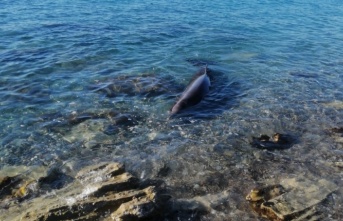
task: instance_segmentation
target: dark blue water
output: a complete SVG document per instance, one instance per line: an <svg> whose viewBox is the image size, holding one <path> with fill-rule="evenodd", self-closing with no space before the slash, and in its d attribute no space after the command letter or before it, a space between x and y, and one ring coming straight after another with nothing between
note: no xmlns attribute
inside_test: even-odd
<svg viewBox="0 0 343 221"><path fill-rule="evenodd" d="M254 150L249 143L250 137L277 132L291 134L297 138L297 144L291 149L277 153L277 157L290 159L287 164L305 161L307 166L282 170L269 159L259 160L260 164L272 165L259 177L258 181L273 177L286 177L291 174L312 173L342 185L343 175L340 167L331 166L343 161L343 145L327 134L327 129L343 126L343 3L337 0L323 1L226 1L163 1L123 1L78 0L72 1L12 1L2 0L0 11L0 167L23 165L68 165L74 171L82 165L104 161L120 161L125 163L142 178L153 178L164 165L168 165L172 172L165 180L179 195L190 192L182 188L213 179L209 174L220 173L224 183L208 183L208 188L198 194L217 193L230 187L245 185L244 193L257 182L248 176L261 150ZM206 64L213 72L211 91L200 104L168 120L168 112L194 74ZM253 217L248 210L231 205L223 214L244 214L248 217ZM236 180L235 171L243 176ZM196 190L188 196L198 195Z"/></svg>

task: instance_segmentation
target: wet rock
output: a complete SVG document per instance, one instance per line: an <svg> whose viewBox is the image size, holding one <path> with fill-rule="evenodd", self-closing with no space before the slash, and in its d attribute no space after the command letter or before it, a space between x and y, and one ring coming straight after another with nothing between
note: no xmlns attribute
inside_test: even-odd
<svg viewBox="0 0 343 221"><path fill-rule="evenodd" d="M105 130L107 123L109 122L105 119L92 119L83 122L77 125L72 127L70 132L63 136L63 139L71 143L76 142L83 142L83 143L87 142L92 141L96 143L103 143L107 140L111 140L111 137L101 132Z"/></svg>
<svg viewBox="0 0 343 221"><path fill-rule="evenodd" d="M132 201L121 204L119 208L110 215L112 221L113 220L138 220L144 218L146 218L147 214L153 214L156 209L156 207L154 201L156 197L156 192L154 188L152 187L148 187L143 190L144 194L141 195L143 196L133 198Z"/></svg>
<svg viewBox="0 0 343 221"><path fill-rule="evenodd" d="M35 180L30 180L23 182L19 187L19 189L14 192L13 195L14 197L19 199L21 201L28 198L33 194L35 189L36 189L37 183Z"/></svg>
<svg viewBox="0 0 343 221"><path fill-rule="evenodd" d="M73 178L70 176L64 173L58 168L51 168L47 173L47 175L38 179L38 184L41 190L44 186L45 189L59 189L63 187L67 184L73 181Z"/></svg>
<svg viewBox="0 0 343 221"><path fill-rule="evenodd" d="M0 177L0 200L12 196L12 191L13 193L15 191L15 187L23 180L18 176L13 176L15 177L8 176L4 176L6 177Z"/></svg>
<svg viewBox="0 0 343 221"><path fill-rule="evenodd" d="M326 107L334 108L339 110L343 109L343 102L341 101L335 101L331 102L322 104Z"/></svg>
<svg viewBox="0 0 343 221"><path fill-rule="evenodd" d="M287 149L291 147L294 143L294 139L289 135L288 135L276 133L271 138L267 135L262 135L259 137L253 137L253 139L251 143L252 146L261 149L274 150L278 150Z"/></svg>
<svg viewBox="0 0 343 221"><path fill-rule="evenodd" d="M272 185L270 186L269 186L261 188L256 188L254 189L247 195L246 200L254 202L262 201L264 202L274 198L281 195L281 194L285 193L285 189L283 186L279 185Z"/></svg>
<svg viewBox="0 0 343 221"><path fill-rule="evenodd" d="M137 122L135 118L135 117L130 114L118 114L115 118L114 116L114 120L113 120L115 125L128 126L133 126L137 124Z"/></svg>
<svg viewBox="0 0 343 221"><path fill-rule="evenodd" d="M343 143L343 127L337 127L339 128L335 128L329 129L329 133L337 143Z"/></svg>
<svg viewBox="0 0 343 221"><path fill-rule="evenodd" d="M317 220L321 215L316 209L316 205L317 205L326 199L328 195L337 190L338 188L335 184L323 179L310 179L303 177L284 179L280 184L254 189L247 195L246 200L250 201L251 206L256 213L273 221L296 220Z"/></svg>
<svg viewBox="0 0 343 221"><path fill-rule="evenodd" d="M76 125L90 119L106 119L113 122L118 125L126 125L128 121L129 122L135 124L136 122L136 118L133 114L117 112L116 111L108 110L110 111L96 112L83 112L79 113L75 111L76 112L72 112L69 116L64 117L70 125Z"/></svg>
<svg viewBox="0 0 343 221"><path fill-rule="evenodd" d="M57 220L124 220L139 220L159 216L159 212L166 201L159 199L159 192L155 186L140 187L138 179L126 172L123 165L115 163L103 163L103 164L87 167L81 170L75 177L75 181L63 188L49 192L49 193L22 203L19 206L13 205L6 209L6 213L0 213L0 220L26 220L30 221L37 220ZM45 178L45 182L54 177L51 172L49 176Z"/></svg>
<svg viewBox="0 0 343 221"><path fill-rule="evenodd" d="M107 131L106 127L125 128L139 124L137 122L143 118L137 113L130 112L130 113L123 112L110 110L106 110L100 111L95 110L93 111L80 111L82 112L74 111L67 115L57 114L53 114L41 116L37 121L44 121L40 125L41 128L45 128L50 131L57 132L62 134L66 134L74 128L82 124L87 124L87 122L103 122L105 129L101 128L101 131ZM88 127L83 125L83 129ZM110 135L114 133L109 132ZM111 129L108 130L111 131Z"/></svg>
<svg viewBox="0 0 343 221"><path fill-rule="evenodd" d="M343 162L334 162L333 165L340 168L343 168Z"/></svg>
<svg viewBox="0 0 343 221"><path fill-rule="evenodd" d="M343 127L339 127L341 128L333 128L332 127L331 132L341 134L343 135Z"/></svg>
<svg viewBox="0 0 343 221"><path fill-rule="evenodd" d="M64 173L57 168L53 168L49 170L45 167L8 167L3 169L0 173L0 191L0 200L13 200L21 201L35 197L45 193L53 189L57 189L61 188L73 180L70 176ZM4 207L4 204L0 201L0 207ZM1 176L3 174L7 174L10 176Z"/></svg>
<svg viewBox="0 0 343 221"><path fill-rule="evenodd" d="M100 113L90 119L85 120L77 124L66 126L63 128L68 128L68 131L60 131L64 136L62 138L70 143L79 143L83 144L87 148L96 148L102 145L115 144L116 142L120 142L120 139L113 139L113 136L126 136L127 134L131 134L131 130L130 130L133 126L138 125L139 120L142 119L140 115L133 113L132 114L126 113L113 113L109 115L109 113Z"/></svg>
<svg viewBox="0 0 343 221"><path fill-rule="evenodd" d="M139 113L131 112L119 112L108 110L103 110L96 113L96 110L92 111L79 113L76 111L67 116L62 116L56 115L59 118L53 119L48 118L49 122L40 123L41 128L44 128L50 134L53 132L61 135L64 140L70 143L78 143L89 149L99 148L102 145L114 144L118 139L113 139L113 136L124 136L127 134L131 134L131 129L133 126L138 125L143 116ZM54 117L55 115L51 115L50 117Z"/></svg>
<svg viewBox="0 0 343 221"><path fill-rule="evenodd" d="M117 134L120 130L120 128L116 125L110 124L112 125L109 125L105 128L103 132L105 133L103 134L109 135L113 135Z"/></svg>
<svg viewBox="0 0 343 221"><path fill-rule="evenodd" d="M87 113L79 114L79 115L75 113L72 113L68 118L67 120L69 124L74 125L78 124L85 121L89 119L93 119L98 117L96 115L91 113Z"/></svg>
<svg viewBox="0 0 343 221"><path fill-rule="evenodd" d="M157 177L165 177L169 175L171 171L171 169L172 168L168 167L165 163L161 169L160 167L160 170L158 172Z"/></svg>
<svg viewBox="0 0 343 221"><path fill-rule="evenodd" d="M169 216L173 220L201 220L200 216L214 212L221 206L227 203L230 197L230 191L223 191L216 194L208 194L187 199L176 199L171 201L169 212Z"/></svg>
<svg viewBox="0 0 343 221"><path fill-rule="evenodd" d="M6 207L6 205L5 205L8 200L24 198L23 197L29 194L29 186L33 180L34 179L30 178L27 174L19 174L14 171L19 171L23 173L26 172L23 167L16 167L10 168L8 167L3 169L6 172L0 172L0 208L2 207ZM4 176L5 174L9 176Z"/></svg>

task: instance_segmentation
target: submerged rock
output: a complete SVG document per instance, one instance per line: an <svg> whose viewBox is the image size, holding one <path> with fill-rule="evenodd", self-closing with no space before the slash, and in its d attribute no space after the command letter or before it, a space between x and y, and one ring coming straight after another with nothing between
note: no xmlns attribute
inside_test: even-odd
<svg viewBox="0 0 343 221"><path fill-rule="evenodd" d="M75 181L63 188L22 203L19 205L13 205L6 209L6 211L0 213L0 220L6 221L13 220L39 220L44 221L53 220L55 221L62 220L139 220L160 215L158 212L166 201L159 200L159 195L156 187L150 186L139 188L140 181L125 171L123 165L115 163L105 163L99 165L87 167L79 172L75 177Z"/></svg>
<svg viewBox="0 0 343 221"><path fill-rule="evenodd" d="M343 109L343 102L341 101L333 101L331 102L322 104L326 107L334 108L339 110Z"/></svg>
<svg viewBox="0 0 343 221"><path fill-rule="evenodd" d="M339 127L341 128L333 128L330 130L334 133L338 133L343 135L343 127Z"/></svg>
<svg viewBox="0 0 343 221"><path fill-rule="evenodd" d="M5 177L0 177L0 200L2 200L11 197L13 192L16 192L16 188L19 183L22 182L22 178L21 178L18 176L12 176L14 177L8 176L3 176ZM1 206L1 202L0 204Z"/></svg>
<svg viewBox="0 0 343 221"><path fill-rule="evenodd" d="M330 133L333 138L334 138L335 142L339 143L343 143L343 127L338 127L340 128L333 128L329 130Z"/></svg>
<svg viewBox="0 0 343 221"><path fill-rule="evenodd" d="M272 136L272 140L268 135L262 135L259 137L253 137L253 139L251 143L252 146L261 149L274 150L278 150L287 149L291 147L294 143L294 139L289 135L282 134L278 133L276 133Z"/></svg>
<svg viewBox="0 0 343 221"><path fill-rule="evenodd" d="M297 177L283 180L280 184L254 189L247 195L246 200L250 201L251 206L256 213L273 221L296 220L317 220L321 215L316 210L316 205L320 203L327 198L327 196L338 189L338 188L335 184L323 179L316 180Z"/></svg>
<svg viewBox="0 0 343 221"><path fill-rule="evenodd" d="M124 127L132 126L137 125L139 120L142 118L139 113L108 110L104 110L100 111L96 110L82 111L78 112L76 110L68 115L63 115L58 113L40 116L40 118L36 121L42 121L41 128L46 128L53 131L62 133L66 128L70 128L78 125L87 121L104 121L108 122L113 125Z"/></svg>
<svg viewBox="0 0 343 221"><path fill-rule="evenodd" d="M191 211L204 214L210 212L220 205L223 204L228 201L230 192L226 190L215 194L208 194L200 196L196 196L190 199L175 199L173 202L172 209L175 211Z"/></svg>
<svg viewBox="0 0 343 221"><path fill-rule="evenodd" d="M143 74L139 76L119 76L111 80L104 83L100 83L91 87L92 91L104 93L108 97L114 97L122 95L131 96L135 96L139 95L149 97L158 96L164 94L169 94L175 92L174 88L177 88L175 83L171 78L165 77L163 78L159 76L152 74Z"/></svg>
<svg viewBox="0 0 343 221"><path fill-rule="evenodd" d="M134 126L139 124L139 120L141 119L141 116L135 113L99 113L91 118L80 121L77 124L64 126L60 129L64 129L68 128L68 131L65 130L60 132L65 135L63 135L63 139L71 143L79 142L84 144L85 147L91 148L101 144L109 144L113 143L113 135L117 135L121 133L130 133L130 128ZM87 116L91 116L88 113Z"/></svg>
<svg viewBox="0 0 343 221"><path fill-rule="evenodd" d="M8 167L3 169L0 173L0 208L6 208L10 204L14 202L19 202L36 197L47 192L53 189L57 189L61 188L72 181L73 178L56 168L49 169L41 166L42 167ZM4 176L5 173L9 176Z"/></svg>

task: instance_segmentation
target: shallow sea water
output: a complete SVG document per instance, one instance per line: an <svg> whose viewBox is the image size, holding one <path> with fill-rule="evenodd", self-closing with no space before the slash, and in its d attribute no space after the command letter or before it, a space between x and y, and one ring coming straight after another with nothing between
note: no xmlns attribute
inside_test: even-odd
<svg viewBox="0 0 343 221"><path fill-rule="evenodd" d="M228 199L212 207L211 213L195 218L192 213L187 219L218 220L258 220L245 200L245 196L255 185L279 181L284 178L301 175L324 178L342 187L343 183L343 169L334 165L343 161L343 143L329 134L328 129L343 126L343 5L341 1L217 1L123 1L49 1L10 1L4 0L0 9L0 168L24 165L60 166L75 171L85 165L106 161L117 161L125 163L127 169L142 179L163 179L173 198L189 198L228 191ZM213 71L211 91L201 103L169 120L168 111L196 72L206 64ZM296 136L297 143L290 149L270 152L253 148L249 143L252 137L277 132ZM343 201L342 189L325 201L326 220L342 220ZM124 116L124 123L112 116Z"/></svg>

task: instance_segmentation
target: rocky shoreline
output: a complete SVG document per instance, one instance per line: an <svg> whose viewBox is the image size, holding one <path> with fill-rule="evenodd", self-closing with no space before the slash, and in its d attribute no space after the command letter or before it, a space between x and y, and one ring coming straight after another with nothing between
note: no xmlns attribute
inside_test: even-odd
<svg viewBox="0 0 343 221"><path fill-rule="evenodd" d="M55 220L142 220L153 217L159 217L161 209L166 201L162 199L157 186L146 186L139 182L137 178L126 172L122 164L114 163L108 163L87 167L78 172L73 181L60 189L50 191L43 194L38 194L39 188L42 178L37 181L28 181L18 177L4 177L0 184L3 189L15 194L2 194L1 212L0 220L45 220L43 221ZM52 179L57 179L57 176Z"/></svg>
<svg viewBox="0 0 343 221"><path fill-rule="evenodd" d="M66 174L56 170L44 171L47 176L37 177L37 174L42 174L43 168L36 168L28 172L12 176L2 176L0 180L0 219L4 221L21 220L33 221L37 220L44 221L77 220L81 221L92 220L106 221L113 220L123 221L142 220L177 220L185 214L193 214L191 220L198 220L203 215L211 213L217 207L227 202L230 194L228 190L215 194L209 194L188 198L175 199L170 196L166 190L166 186L163 181L141 180L126 171L123 164L117 163L103 163L101 164L88 166L82 169L74 176ZM262 217L275 221L292 220L296 221L307 220L321 220L322 216L318 209L325 199L338 188L335 184L323 179L311 178L307 176L284 179L278 184L253 189L246 197L254 211Z"/></svg>

